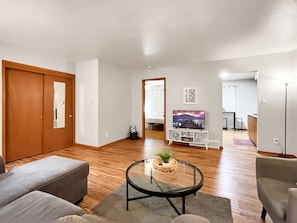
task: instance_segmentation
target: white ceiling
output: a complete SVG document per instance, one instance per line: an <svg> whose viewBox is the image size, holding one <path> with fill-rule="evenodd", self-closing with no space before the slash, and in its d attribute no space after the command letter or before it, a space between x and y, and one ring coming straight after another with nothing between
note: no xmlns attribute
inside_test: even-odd
<svg viewBox="0 0 297 223"><path fill-rule="evenodd" d="M74 62L98 58L104 61L125 66L131 68L144 68L148 66L156 67L193 62L227 59L295 50L297 46L297 0L25 0L0 0L0 45L19 47L35 51L55 54Z"/></svg>

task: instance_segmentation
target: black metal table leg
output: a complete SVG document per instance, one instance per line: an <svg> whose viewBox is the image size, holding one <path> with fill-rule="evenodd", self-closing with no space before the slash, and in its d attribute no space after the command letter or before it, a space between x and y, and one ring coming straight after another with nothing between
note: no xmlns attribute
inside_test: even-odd
<svg viewBox="0 0 297 223"><path fill-rule="evenodd" d="M183 196L182 199L182 214L185 214L185 196Z"/></svg>
<svg viewBox="0 0 297 223"><path fill-rule="evenodd" d="M126 210L129 210L128 202L129 202L128 194L128 190L129 184L128 186L128 181L126 181Z"/></svg>

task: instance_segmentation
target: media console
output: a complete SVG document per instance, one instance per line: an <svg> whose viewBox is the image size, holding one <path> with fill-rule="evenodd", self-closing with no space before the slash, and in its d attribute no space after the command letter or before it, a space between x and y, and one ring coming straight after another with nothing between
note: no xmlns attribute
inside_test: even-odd
<svg viewBox="0 0 297 223"><path fill-rule="evenodd" d="M177 128L175 129L169 129L169 146L170 144L171 146L172 142L177 142L188 143L189 145L198 146L202 145L208 150L209 137L209 133L207 130L191 129L185 129Z"/></svg>

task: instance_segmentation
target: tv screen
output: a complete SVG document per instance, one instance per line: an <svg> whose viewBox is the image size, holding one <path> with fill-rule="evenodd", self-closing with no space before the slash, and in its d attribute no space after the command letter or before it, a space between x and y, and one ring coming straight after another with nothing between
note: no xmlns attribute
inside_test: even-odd
<svg viewBox="0 0 297 223"><path fill-rule="evenodd" d="M180 128L199 129L205 129L205 111L203 110L173 110L173 127L176 128Z"/></svg>

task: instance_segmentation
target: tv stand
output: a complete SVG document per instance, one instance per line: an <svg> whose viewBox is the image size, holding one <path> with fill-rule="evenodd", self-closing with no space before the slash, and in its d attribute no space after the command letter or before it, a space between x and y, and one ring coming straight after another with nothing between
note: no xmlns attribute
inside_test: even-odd
<svg viewBox="0 0 297 223"><path fill-rule="evenodd" d="M199 146L203 145L208 151L209 133L209 132L205 130L199 129L188 129L176 128L174 129L169 129L169 145L171 145L173 141L174 142L188 143L191 146Z"/></svg>

